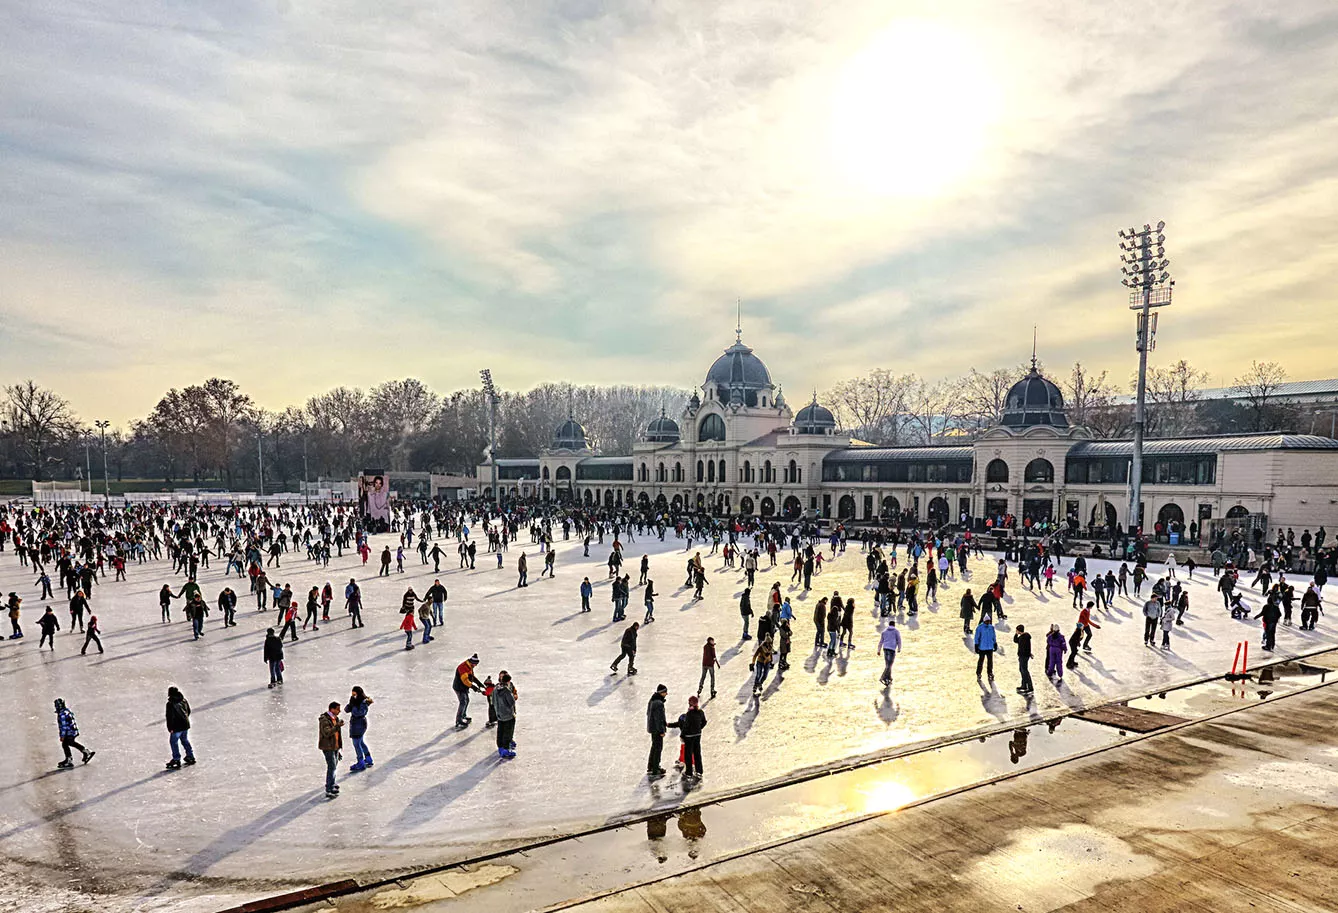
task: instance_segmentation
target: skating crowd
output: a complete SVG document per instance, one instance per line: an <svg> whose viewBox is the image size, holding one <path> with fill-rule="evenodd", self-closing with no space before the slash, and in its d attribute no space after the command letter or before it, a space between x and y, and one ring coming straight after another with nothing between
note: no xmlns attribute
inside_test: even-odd
<svg viewBox="0 0 1338 913"><path fill-rule="evenodd" d="M1118 569L1090 573L1085 555L1070 555L1061 529L990 529L988 536L972 535L968 522L950 530L820 527L812 522L671 515L647 510L561 508L554 505L421 502L397 505L388 529L400 541L377 552L378 577L403 573L407 554L439 573L453 541L459 569L474 569L481 549L500 569L524 530L531 544L515 558L516 588L528 587L531 550L543 576L556 577L556 538L579 541L588 559L591 548L607 549L613 623L624 621L633 590L640 590L644 614L625 628L610 673L636 675L639 637L655 620L656 589L648 554L637 561L638 581L633 586L624 551L640 537L685 541L684 586L699 601L710 581L703 551L724 561L718 571L742 575L740 603L741 643L755 641L750 657L753 702L780 685L789 666L797 615L778 578L755 600L756 576L790 572L790 582L808 592L825 564L844 555L852 534L861 545L883 664L880 683L889 689L903 637L897 621L918 615L923 602L937 605L941 583L961 581L960 616L982 689L994 690L994 656L1002 651L995 623L1005 621L1005 595L1014 575L1024 588L1054 593L1061 574L1077 618L1068 636L1057 622L1044 635L1045 674L1055 688L1093 647L1093 636L1118 594L1142 603L1144 645L1170 651L1172 634L1190 612L1189 592L1181 583L1200 569L1191 557L1182 568L1170 552L1153 581L1145 539L1113 539L1111 552L1125 558ZM284 685L285 648L303 633L332 623L333 583L311 586L301 607L281 562L300 550L318 570L350 550L367 566L373 557L364 517L348 505L219 506L142 504L124 508L0 506L0 556L11 553L32 572L39 602L50 603L58 586L68 604L69 632L83 634L81 653L104 650L94 597L98 589L165 555L184 582L158 590L162 624L170 624L178 600L194 641L206 636L205 621L216 607L221 627L237 627L238 590L246 589L259 613L276 612L261 647L271 689ZM1306 530L1298 553L1292 534L1279 531L1276 545L1232 541L1212 550L1210 572L1232 618L1261 620L1263 650L1273 650L1277 625L1292 625L1298 565L1311 577L1299 599L1300 629L1313 631L1323 611L1323 590L1338 558L1321 527L1314 537ZM713 636L702 646L700 679L683 712L670 719L667 687L660 683L647 703L648 778L663 778L662 752L668 729L678 730L683 785L689 788L703 776L702 739L720 665ZM505 669L479 680L477 652L455 666L456 728L469 727L471 695L482 694L501 761L515 758L518 687ZM345 725L356 753L352 774L375 764L365 739L373 699L356 684L345 701L331 701L317 719L317 745L325 760L325 795L335 799ZM812 610L814 655L833 657L855 650L856 599L836 591L817 600ZM397 606L406 650L433 642L432 630L444 624L448 591L437 577L421 597L409 586ZM169 771L195 764L189 700L176 686L168 686L164 717L171 754ZM87 765L96 753L83 745L72 708L59 696L54 702L63 769L73 768L72 748ZM1021 623L1012 629L1021 695L1032 700L1032 634ZM219 559L238 587L224 586L210 606L196 578ZM363 628L363 595L355 577L343 587L343 612L351 628ZM61 618L48 603L38 618L39 648L54 651ZM968 556L984 557L987 545L1001 553L993 579L978 585L968 567ZM21 594L10 592L5 602L13 642L23 639ZM1247 605L1241 570L1251 569L1262 600L1257 614ZM592 612L593 585L586 576L577 588L581 612Z"/></svg>

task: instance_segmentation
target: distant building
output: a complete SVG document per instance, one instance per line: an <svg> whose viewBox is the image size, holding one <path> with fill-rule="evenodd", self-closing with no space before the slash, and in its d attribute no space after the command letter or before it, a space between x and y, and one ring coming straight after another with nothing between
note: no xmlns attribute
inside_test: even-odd
<svg viewBox="0 0 1338 913"><path fill-rule="evenodd" d="M531 458L497 460L498 484L505 496L596 505L689 508L715 513L793 518L805 513L834 519L945 522L1008 513L1020 519L1076 518L1081 525L1127 525L1127 487L1132 442L1094 439L1088 429L1070 424L1061 390L1034 367L1008 391L1001 422L970 443L949 446L874 447L837 433L835 417L816 398L793 413L764 364L739 336L707 370L703 385L676 419L663 413L648 424L630 455L595 455L584 430L573 415L556 430L550 447ZM1310 435L1252 434L1147 441L1143 469L1143 524L1248 519L1300 530L1338 521L1338 440ZM491 464L485 462L477 471L477 494L491 497Z"/></svg>

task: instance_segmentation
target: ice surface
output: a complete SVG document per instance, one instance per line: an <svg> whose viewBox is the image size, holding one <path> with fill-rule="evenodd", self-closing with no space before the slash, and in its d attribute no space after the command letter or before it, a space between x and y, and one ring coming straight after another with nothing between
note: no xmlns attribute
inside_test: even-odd
<svg viewBox="0 0 1338 913"><path fill-rule="evenodd" d="M25 639L0 642L0 671L9 686L10 761L0 772L0 853L11 872L53 866L70 887L162 897L180 889L178 875L195 876L193 889L241 884L277 889L438 861L490 843L549 833L682 799L676 779L646 783L645 704L658 682L668 684L671 719L696 689L703 640L712 634L720 651L719 697L706 704L705 776L698 798L844 757L1123 696L1229 670L1236 642L1251 640L1251 660L1259 659L1257 624L1231 621L1208 573L1196 573L1186 627L1175 629L1172 653L1144 648L1138 602L1118 596L1112 612L1099 611L1094 653L1057 690L1043 678L1043 634L1053 620L1068 634L1076 615L1066 594L1028 594L1012 574L995 691L979 687L956 607L965 584L980 592L994 576L995 555L972 560L973 581L946 581L935 604L901 623L905 644L890 691L878 685L877 623L858 545L826 566L807 595L789 582L789 569L759 570L754 607L777 578L797 612L791 671L769 682L760 704L751 703L750 643L741 644L737 600L743 577L701 548L711 583L700 603L684 588L686 544L670 535L665 542L639 538L625 544L630 574L648 552L659 596L655 622L641 630L637 677L608 675L625 623L612 624L604 543L583 560L579 541L557 542L557 579L540 581L537 549L513 543L499 572L492 555L479 554L476 571L457 570L453 540L440 577L449 590L446 625L433 643L405 652L397 608L406 585L423 595L435 575L409 552L405 573L377 579L375 566L348 554L322 569L289 552L273 579L291 583L296 595L331 580L338 595L351 574L363 585L366 629L350 630L345 616L287 646L285 686L271 691L260 650L274 611L257 613L244 581L229 582L240 594L237 628L224 629L215 609L196 643L175 602L173 624L160 624L156 593L164 582L182 583L165 562L129 566L129 582L103 582L92 597L107 653L79 656L82 635L60 632L55 653L37 650L38 591L11 551L0 556L0 591L24 594ZM499 761L480 698L472 705L473 727L455 731L451 671L474 651L481 655L480 675L509 669L519 689L516 761ZM367 739L377 763L366 773L344 774L354 755L346 745L339 799L326 801L316 719L330 700L344 701L356 683L375 698ZM833 660L812 653L811 606L834 589L857 598L856 650ZM175 773L162 770L170 754L163 713L167 685L181 687L194 708L192 739L200 764ZM56 772L60 752L51 700L62 696L77 715L82 741L99 753L90 766ZM1034 633L1036 698L1031 704L1019 696L1010 632L1021 621ZM1275 656L1298 655L1336 642L1326 619L1316 633L1281 627ZM220 561L200 580L210 606L225 581ZM595 584L594 612L580 614L578 586L584 574ZM530 587L516 590L515 562L523 549L530 556ZM633 590L627 622L642 615L640 589ZM373 537L373 555L394 537ZM665 765L678 750L671 731Z"/></svg>

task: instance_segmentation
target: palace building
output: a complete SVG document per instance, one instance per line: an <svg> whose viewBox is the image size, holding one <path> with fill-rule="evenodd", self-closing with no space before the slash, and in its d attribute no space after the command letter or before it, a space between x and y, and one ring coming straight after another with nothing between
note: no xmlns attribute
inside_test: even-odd
<svg viewBox="0 0 1338 913"><path fill-rule="evenodd" d="M855 521L923 520L938 525L961 518L1011 514L1020 519L1076 518L1081 525L1127 525L1127 486L1133 442L1095 439L1087 429L1069 423L1061 390L1034 367L1008 391L1001 421L968 444L880 448L839 434L833 413L814 398L794 413L766 366L738 334L735 342L713 363L680 416L662 414L647 425L630 455L595 454L575 416L558 426L549 448L531 458L497 460L498 485L504 496L611 506L693 508L716 514L792 518L804 515ZM1338 518L1338 440L1312 435L1267 433L1145 441L1144 451L1142 525L1197 522L1315 529ZM492 463L483 463L477 471L477 494L490 498Z"/></svg>

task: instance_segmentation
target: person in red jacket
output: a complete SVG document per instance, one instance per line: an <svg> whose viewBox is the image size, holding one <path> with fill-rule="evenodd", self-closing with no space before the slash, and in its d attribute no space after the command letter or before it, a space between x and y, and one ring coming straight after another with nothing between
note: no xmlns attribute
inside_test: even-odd
<svg viewBox="0 0 1338 913"><path fill-rule="evenodd" d="M1088 601L1085 606L1081 611L1078 620L1078 624L1084 628L1084 637L1082 645L1083 652L1088 653L1093 652L1090 646L1093 629L1102 627L1091 618L1091 611L1094 606L1094 601Z"/></svg>
<svg viewBox="0 0 1338 913"><path fill-rule="evenodd" d="M715 671L719 666L713 637L708 637L703 648L702 663L702 671L696 696L700 697L706 680L709 674L711 685L710 697L715 698L716 692Z"/></svg>

